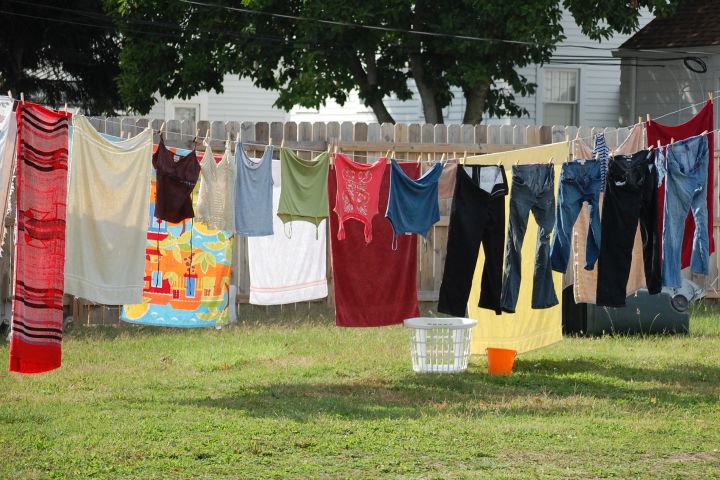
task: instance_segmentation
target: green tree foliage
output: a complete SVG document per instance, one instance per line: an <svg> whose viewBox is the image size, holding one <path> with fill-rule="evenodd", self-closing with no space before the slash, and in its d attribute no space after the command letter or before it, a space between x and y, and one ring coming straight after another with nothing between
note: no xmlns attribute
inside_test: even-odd
<svg viewBox="0 0 720 480"><path fill-rule="evenodd" d="M102 3L97 0L40 0L34 1L0 0L0 60L0 93L11 89L16 97L22 91L26 99L60 107L65 102L97 113L112 113L121 106L121 100L116 80L119 74L119 56L120 48L114 24L104 12Z"/></svg>
<svg viewBox="0 0 720 480"><path fill-rule="evenodd" d="M570 11L584 33L598 40L610 37L613 32L630 33L638 27L638 7L646 6L660 14L670 10L672 4L661 0L637 0L634 4L604 0L590 4L579 0L458 0L453 2L394 0L373 1L363 0L244 0L241 4L228 0L207 0L208 4L163 0L106 0L107 10L115 15L123 35L119 84L121 94L130 106L145 114L153 106L156 91L166 98L192 96L200 91L213 89L221 93L223 76L228 73L250 78L259 87L280 93L276 105L287 110L297 105L316 109L330 97L343 106L352 90L357 90L363 103L372 109L381 123L394 121L382 100L391 94L404 101L412 97L407 80L415 80L427 123L443 123L442 109L453 101L452 87L459 87L466 100L464 123L479 124L485 111L494 116L519 116L527 112L517 105L515 96L533 94L537 86L518 73L518 67L549 61L557 44L565 38L560 24L564 7ZM241 9L389 28L370 29L232 10L239 5ZM456 34L505 40L479 41L399 32L395 29Z"/></svg>

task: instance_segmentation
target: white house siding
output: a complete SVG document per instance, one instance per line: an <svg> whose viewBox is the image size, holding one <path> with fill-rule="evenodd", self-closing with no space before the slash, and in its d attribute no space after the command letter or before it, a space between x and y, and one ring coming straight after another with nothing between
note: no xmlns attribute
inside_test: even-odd
<svg viewBox="0 0 720 480"><path fill-rule="evenodd" d="M720 89L720 53L703 57L708 69L707 73L695 73L685 67L682 60L655 62L656 66L636 65L631 58L623 58L622 83L621 124L628 125L636 122L639 115L645 118L647 113L653 118L682 109L682 111L663 117L660 121L666 124L678 124L687 121L701 108L702 104L689 108L685 108L703 102L707 97L707 93ZM677 57L677 53L668 53L667 57ZM716 101L715 116L719 113Z"/></svg>
<svg viewBox="0 0 720 480"><path fill-rule="evenodd" d="M286 113L273 107L278 94L253 87L250 80L227 75L224 81L224 93L204 92L189 100L159 100L150 113L151 118L171 119L173 115L172 104L176 102L198 103L200 107L200 119L227 121L233 120L274 121L341 121L372 122L377 121L371 109L363 105L356 92L352 92L347 102L342 106L331 100L318 109L308 109L297 107ZM538 94L527 97L517 97L516 102L530 114L521 118L486 118L483 122L491 124L543 124L543 108L542 95L544 68L575 69L579 71L579 101L577 117L579 125L598 126L616 126L622 123L620 119L620 66L616 63L611 65L549 64L544 66L532 65L519 70L529 81L538 83ZM385 99L386 106L396 122L411 123L424 123L421 103L414 83L411 79L409 87L414 94L412 99L404 102L392 97ZM605 42L598 43L582 35L571 16L567 13L562 21L566 37L564 45L599 46L610 49L616 48L627 39L628 35L617 35ZM453 89L454 98L444 112L445 123L461 123L465 107L465 100L460 89ZM592 50L560 46L555 53L563 55L587 55L611 57L611 50ZM643 11L640 22L640 28L653 18Z"/></svg>

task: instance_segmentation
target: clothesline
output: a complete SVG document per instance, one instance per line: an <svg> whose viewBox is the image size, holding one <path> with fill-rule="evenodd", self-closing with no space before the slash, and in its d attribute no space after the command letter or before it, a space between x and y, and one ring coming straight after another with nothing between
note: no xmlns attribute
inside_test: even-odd
<svg viewBox="0 0 720 480"><path fill-rule="evenodd" d="M683 107L674 111L668 112L651 119L651 121L656 121L681 112L698 106L703 104L708 100L703 101ZM88 116L88 118L101 120L111 124L119 125L122 122L118 120L113 120L97 116ZM315 150L299 148L292 148L292 150L314 154L315 153L320 154L326 152L326 150ZM241 141L242 145L265 147L269 144L261 143L245 141ZM578 137L566 141L574 142L579 141L592 140L593 135L588 136ZM173 132L173 135L177 135L181 137L192 139L197 137L193 135L181 132ZM212 137L208 137L204 140L210 141L223 142L227 142L229 139L220 139ZM143 127L136 125L128 125L127 128L134 128L136 131L142 129L151 127ZM353 157L370 158L375 157L372 155L366 155L354 154ZM646 122L640 122L624 127L617 128L631 128ZM718 94L720 94L720 90L711 91L714 97ZM159 134L161 130L152 129L154 134ZM280 147L272 145L273 150ZM714 129L711 133L717 132L719 129ZM562 142L552 142L555 143L564 143Z"/></svg>

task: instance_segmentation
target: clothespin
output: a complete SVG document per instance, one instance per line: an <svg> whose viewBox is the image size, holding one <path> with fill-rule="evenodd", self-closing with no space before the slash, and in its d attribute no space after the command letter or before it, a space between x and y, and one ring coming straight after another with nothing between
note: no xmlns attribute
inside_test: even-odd
<svg viewBox="0 0 720 480"><path fill-rule="evenodd" d="M284 136L281 141L281 148L284 148L285 146L285 141Z"/></svg>
<svg viewBox="0 0 720 480"><path fill-rule="evenodd" d="M422 154L421 152L418 156L417 163L418 164L420 164L422 160Z"/></svg>
<svg viewBox="0 0 720 480"><path fill-rule="evenodd" d="M132 132L130 131L128 131L127 139L130 140L132 136Z"/></svg>
<svg viewBox="0 0 720 480"><path fill-rule="evenodd" d="M120 132L120 138L123 139L125 135L125 134L124 130L121 129Z"/></svg>
<svg viewBox="0 0 720 480"><path fill-rule="evenodd" d="M77 116L79 114L80 108L81 107L77 107L74 112L73 115L73 116Z"/></svg>
<svg viewBox="0 0 720 480"><path fill-rule="evenodd" d="M640 116L638 116L638 120L637 124L642 124L642 117Z"/></svg>
<svg viewBox="0 0 720 480"><path fill-rule="evenodd" d="M675 141L674 137L671 137L671 139L670 143L673 144L675 143Z"/></svg>
<svg viewBox="0 0 720 480"><path fill-rule="evenodd" d="M210 129L209 128L206 130L206 134L203 142L206 147L209 147L209 145L208 141L210 133Z"/></svg>
<svg viewBox="0 0 720 480"><path fill-rule="evenodd" d="M240 141L240 134L239 130L236 134L236 143L239 143Z"/></svg>
<svg viewBox="0 0 720 480"><path fill-rule="evenodd" d="M648 124L652 123L651 122L650 114L648 112L646 115L646 123Z"/></svg>
<svg viewBox="0 0 720 480"><path fill-rule="evenodd" d="M467 164L466 163L467 155L467 151L464 151L462 162L463 165Z"/></svg>
<svg viewBox="0 0 720 480"><path fill-rule="evenodd" d="M441 163L445 162L446 155L444 152L441 157Z"/></svg>
<svg viewBox="0 0 720 480"><path fill-rule="evenodd" d="M20 98L21 104L24 104L24 92L21 92L20 94Z"/></svg>
<svg viewBox="0 0 720 480"><path fill-rule="evenodd" d="M392 151L388 150L385 155L385 158L389 161L391 157L390 156L391 152Z"/></svg>
<svg viewBox="0 0 720 480"><path fill-rule="evenodd" d="M13 99L11 90L8 90L7 92L7 96L12 100Z"/></svg>
<svg viewBox="0 0 720 480"><path fill-rule="evenodd" d="M66 114L68 110L67 109L67 101L66 103L65 101L63 110Z"/></svg>
<svg viewBox="0 0 720 480"><path fill-rule="evenodd" d="M713 92L708 92L708 97L710 102L712 103L713 101Z"/></svg>

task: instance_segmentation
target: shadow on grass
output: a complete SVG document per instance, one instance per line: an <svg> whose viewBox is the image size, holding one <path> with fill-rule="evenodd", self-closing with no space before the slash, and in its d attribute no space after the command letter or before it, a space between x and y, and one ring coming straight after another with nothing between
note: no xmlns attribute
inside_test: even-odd
<svg viewBox="0 0 720 480"><path fill-rule="evenodd" d="M471 416L480 416L489 414L554 416L563 413L573 413L597 400L614 402L620 408L652 408L669 405L678 408L691 408L703 405L718 406L720 390L720 368L700 365L682 365L665 369L628 368L620 365L605 365L573 360L559 361L519 362L517 373L509 377L489 377L474 367L474 372L449 376L409 375L392 378L342 382L326 382L285 383L238 391L233 395L216 398L188 399L181 403L213 408L235 409L250 417L287 418L302 422L313 421L320 415L326 415L360 419L411 418L451 411Z"/></svg>

